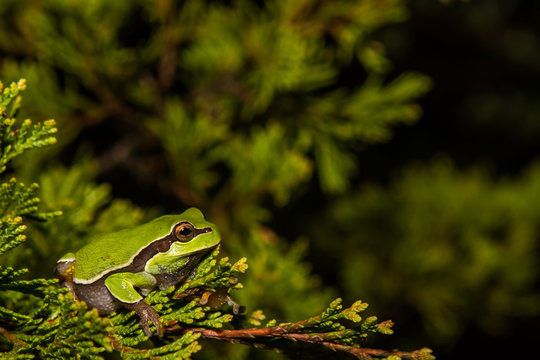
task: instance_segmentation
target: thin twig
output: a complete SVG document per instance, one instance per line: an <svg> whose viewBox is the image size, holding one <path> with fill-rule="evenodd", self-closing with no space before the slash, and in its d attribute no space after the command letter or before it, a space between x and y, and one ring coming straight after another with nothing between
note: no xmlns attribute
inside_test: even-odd
<svg viewBox="0 0 540 360"><path fill-rule="evenodd" d="M182 334L188 332L200 333L202 337L235 343L246 344L251 345L255 344L270 348L280 348L269 341L276 338L280 338L290 340L294 342L308 344L316 344L334 351L346 352L361 359L370 360L373 356L380 357L386 357L391 355L395 355L405 359L422 359L422 350L410 351L412 352L357 347L335 343L330 341L323 341L325 335L321 334L315 334L292 332L289 326L276 326L264 328L255 328L231 330L217 330L201 328L182 328L174 326L166 331L172 333Z"/></svg>

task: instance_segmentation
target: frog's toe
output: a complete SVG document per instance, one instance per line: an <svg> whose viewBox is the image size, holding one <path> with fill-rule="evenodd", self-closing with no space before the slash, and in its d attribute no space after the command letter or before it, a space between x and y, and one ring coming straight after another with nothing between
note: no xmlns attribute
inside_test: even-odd
<svg viewBox="0 0 540 360"><path fill-rule="evenodd" d="M150 312L149 310L148 316L156 328L157 334L159 337L163 337L164 333L164 328L160 320L160 318L158 314L153 308L149 306ZM144 331L147 336L152 336L152 333L149 328L148 320L146 320L145 323L145 327Z"/></svg>
<svg viewBox="0 0 540 360"><path fill-rule="evenodd" d="M151 337L153 334L151 330L149 325L150 321L153 323L157 330L157 335L161 337L164 335L164 329L161 323L160 318L158 314L154 308L153 308L143 300L141 300L136 303L128 305L127 307L134 311L139 315L140 319L140 324L146 336Z"/></svg>
<svg viewBox="0 0 540 360"><path fill-rule="evenodd" d="M228 288L224 287L219 287L216 291L212 292L207 292L202 295L200 301L203 305L207 304L211 307L217 309L226 304L233 307L233 313L237 315L238 314L243 311L243 307L236 303L228 293Z"/></svg>

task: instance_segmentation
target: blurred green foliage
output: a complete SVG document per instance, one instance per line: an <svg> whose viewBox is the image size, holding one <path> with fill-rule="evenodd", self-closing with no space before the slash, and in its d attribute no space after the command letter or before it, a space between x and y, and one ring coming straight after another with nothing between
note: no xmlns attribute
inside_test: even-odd
<svg viewBox="0 0 540 360"><path fill-rule="evenodd" d="M137 225L150 218L153 213L152 209L145 215L143 211L126 200L112 198L111 190L109 184L96 184L92 180L95 175L95 165L83 160L72 167L68 170L59 165L52 166L38 178L40 186L39 193L44 209L62 211L63 216L57 217L45 223L36 223L30 230L29 240L27 245L32 249L33 261L29 264L21 257L22 264L38 274L46 268L51 276L54 267L44 268L44 264L55 264L60 251L66 250L67 245L76 249L85 245L92 236L115 231L131 226ZM20 247L14 251L13 257L19 252L28 252L28 247Z"/></svg>
<svg viewBox="0 0 540 360"><path fill-rule="evenodd" d="M407 309L420 315L428 330L436 339L445 340L463 331L463 326L469 322L481 325L486 332L493 334L500 332L514 317L536 315L540 310L540 294L532 292L540 274L536 252L540 229L540 215L535 209L540 199L540 167L534 166L518 179L493 181L484 171L458 172L447 159L440 159L429 166L412 165L387 188L374 185L365 185L351 196L335 202L325 215L330 225L313 233L312 237L318 242L317 248L334 262L343 261L339 277L351 296L362 296L383 309ZM337 249L326 240L337 235L342 245ZM349 249L345 253L340 248Z"/></svg>
<svg viewBox="0 0 540 360"><path fill-rule="evenodd" d="M177 212L189 206L199 206L222 230L225 250L234 257L243 256L250 258L250 272L238 301L250 309L265 308L276 318L298 319L321 310L339 288L347 297L368 299L379 313L418 313L435 342L452 342L471 323L492 332L505 330L505 320L540 313L534 287L538 282L537 261L538 218L534 207L539 179L536 167L516 179L497 180L484 171L460 171L444 160L403 170L390 184L361 184L358 174L369 170L369 161L359 162L359 154L368 145L389 141L394 127L413 124L423 113L416 101L431 88L431 79L417 72L397 71L389 54L398 53L384 46L385 30L410 16L405 0L315 1L202 1L140 0L136 1L4 0L0 2L0 77L7 81L25 77L32 86L27 90L21 116L34 118L55 117L61 131L58 145L23 156L14 167L19 177L32 180L45 164L48 170L40 176L40 196L46 205L65 213L47 225L35 224L30 235L32 267L37 273L52 269L55 258L86 243L89 236L136 224L161 212ZM478 92L459 111L472 115L480 125L505 122L524 112L511 110L529 106L533 96L493 97ZM478 13L493 5L470 5L470 27L489 33L501 10ZM531 59L531 38L517 32L521 51L512 52L512 61ZM414 9L452 11L435 1L410 1ZM274 223L276 214L289 207L298 213L282 224ZM231 347L221 355L246 359L251 353ZM405 53L402 34L388 42ZM285 231L294 222L291 232L308 235L298 241ZM338 281L327 286L313 271L325 279ZM311 265L304 261L307 252L314 261ZM115 198L119 194L140 205ZM508 39L501 47L516 43Z"/></svg>

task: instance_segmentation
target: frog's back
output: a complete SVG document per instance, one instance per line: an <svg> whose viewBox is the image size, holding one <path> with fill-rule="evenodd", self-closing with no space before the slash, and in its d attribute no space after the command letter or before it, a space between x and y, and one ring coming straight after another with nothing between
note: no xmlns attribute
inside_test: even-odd
<svg viewBox="0 0 540 360"><path fill-rule="evenodd" d="M137 254L153 242L168 235L173 227L178 221L178 215L165 215L142 225L97 237L85 246L75 253L76 260L75 267L74 280L78 283L90 283L107 273L126 266L130 264Z"/></svg>

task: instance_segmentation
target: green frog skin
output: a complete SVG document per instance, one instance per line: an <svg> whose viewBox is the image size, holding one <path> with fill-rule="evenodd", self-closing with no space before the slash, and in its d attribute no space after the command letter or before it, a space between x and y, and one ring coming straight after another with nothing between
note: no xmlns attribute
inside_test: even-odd
<svg viewBox="0 0 540 360"><path fill-rule="evenodd" d="M201 259L220 243L220 235L216 226L206 220L201 211L195 208L191 208L178 215L165 215L139 226L123 230L96 238L75 253L68 253L57 261L56 274L62 285L68 288L76 300L83 300L89 307L96 308L101 315L115 311L122 307L135 311L141 319L141 326L148 337L152 336L149 325L150 320L154 325L159 336L163 336L164 331L157 312L145 302L143 297L156 287L164 290L182 281L195 271Z"/></svg>

